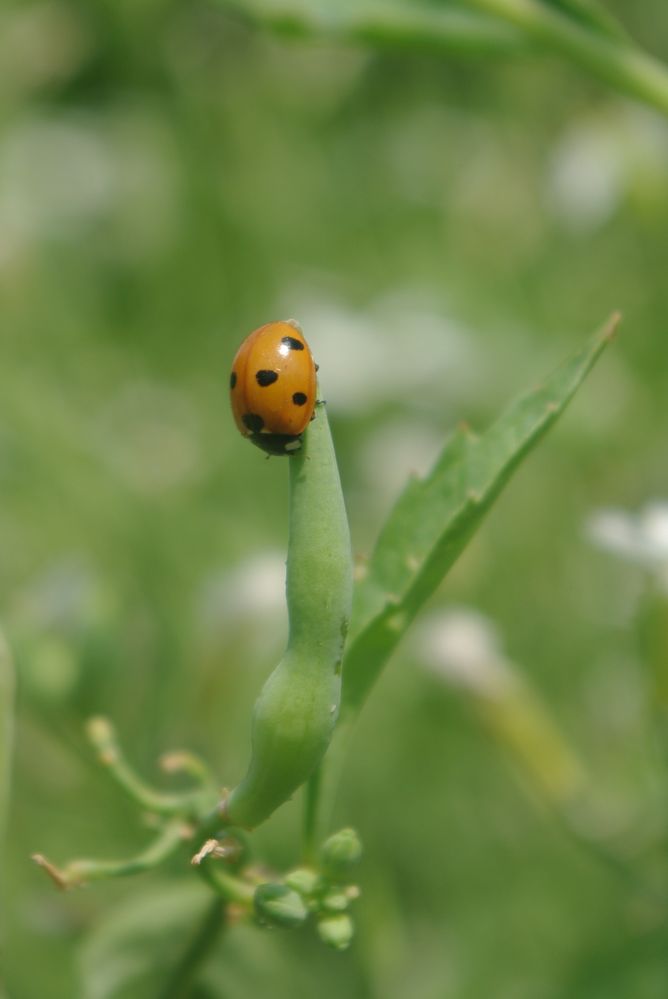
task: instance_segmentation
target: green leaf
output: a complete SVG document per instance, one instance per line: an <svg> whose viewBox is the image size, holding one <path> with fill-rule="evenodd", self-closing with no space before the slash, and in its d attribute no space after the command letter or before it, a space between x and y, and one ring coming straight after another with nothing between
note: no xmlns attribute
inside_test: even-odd
<svg viewBox="0 0 668 999"><path fill-rule="evenodd" d="M11 768L13 744L14 700L14 673L12 659L2 633L0 633L0 885L4 884L5 843L4 842L8 817L10 797ZM5 908L0 897L0 933L3 928L3 915Z"/></svg>
<svg viewBox="0 0 668 999"><path fill-rule="evenodd" d="M439 4L422 0L339 0L335 3L318 0L220 0L223 6L273 30L299 37L325 37L374 47L389 46L429 50L434 52L491 55L495 53L517 55L533 51L543 55L547 48L562 55L625 95L631 96L668 115L668 70L660 61L646 53L629 38L624 30L597 0L460 0Z"/></svg>
<svg viewBox="0 0 668 999"><path fill-rule="evenodd" d="M526 39L541 47L545 46L569 59L619 91L642 101L663 113L668 115L668 69L658 60L649 55L618 31L601 30L601 25L592 24L592 5L579 0L564 0L560 3L537 0L467 0L467 5L483 13L497 16L502 22L512 25L523 33ZM574 16L576 7L580 16ZM587 17L583 14L587 7Z"/></svg>
<svg viewBox="0 0 668 999"><path fill-rule="evenodd" d="M437 6L422 2L417 3L404 0L338 0L334 3L317 0L221 0L224 6L282 33L299 37L323 34L336 39L373 45L423 48L438 51L447 50L486 54L524 51L528 47L517 30L485 14L454 5Z"/></svg>
<svg viewBox="0 0 668 999"><path fill-rule="evenodd" d="M134 891L107 914L84 941L80 954L81 994L88 999L153 999L169 978L174 965L192 937L211 899L210 891L197 880L185 879L179 882L154 882L141 895Z"/></svg>
<svg viewBox="0 0 668 999"><path fill-rule="evenodd" d="M623 27L609 11L600 3L595 0L543 0L548 6L552 6L587 27L595 30L609 37L628 41L628 36Z"/></svg>
<svg viewBox="0 0 668 999"><path fill-rule="evenodd" d="M520 463L559 417L615 331L619 317L614 315L586 346L531 392L520 398L480 437L464 426L455 431L428 477L410 481L383 527L364 576L356 588L350 642L344 665L343 712L358 709L410 622L443 579Z"/></svg>

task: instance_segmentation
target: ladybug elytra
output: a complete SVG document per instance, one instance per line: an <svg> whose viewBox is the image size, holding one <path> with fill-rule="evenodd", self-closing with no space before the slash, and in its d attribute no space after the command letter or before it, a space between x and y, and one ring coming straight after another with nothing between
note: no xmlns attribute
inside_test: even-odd
<svg viewBox="0 0 668 999"><path fill-rule="evenodd" d="M301 436L313 417L316 400L316 367L309 347L298 324L292 320L267 323L249 334L241 345L233 361L230 382L231 403L235 422L241 434L270 455L289 455L301 449Z"/></svg>

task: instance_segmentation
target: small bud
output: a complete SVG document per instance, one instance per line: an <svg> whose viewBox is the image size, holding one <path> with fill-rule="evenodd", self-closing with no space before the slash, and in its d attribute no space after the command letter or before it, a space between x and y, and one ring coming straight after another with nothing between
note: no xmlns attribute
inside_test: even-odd
<svg viewBox="0 0 668 999"><path fill-rule="evenodd" d="M100 716L93 716L87 720L85 727L86 733L89 739L96 744L106 743L114 739L114 734L113 728L110 722L106 717Z"/></svg>
<svg viewBox="0 0 668 999"><path fill-rule="evenodd" d="M350 903L350 897L343 891L335 889L328 892L323 896L321 904L323 909L329 912L342 912L346 910Z"/></svg>
<svg viewBox="0 0 668 999"><path fill-rule="evenodd" d="M354 935L354 925L349 915L344 913L340 913L335 915L326 916L318 921L317 927L319 936L323 942L337 950L343 951L349 947Z"/></svg>
<svg viewBox="0 0 668 999"><path fill-rule="evenodd" d="M316 872L308 868L303 867L294 869L286 874L285 879L285 884L304 897L313 895L320 883L320 877Z"/></svg>
<svg viewBox="0 0 668 999"><path fill-rule="evenodd" d="M359 861L362 855L362 846L356 830L350 828L344 828L327 839L321 847L321 860L323 868L326 874L333 878L340 879L346 876L351 868Z"/></svg>
<svg viewBox="0 0 668 999"><path fill-rule="evenodd" d="M300 895L285 884L265 883L257 887L254 896L254 906L256 914L262 923L275 927L292 928L302 925L308 917L308 910Z"/></svg>

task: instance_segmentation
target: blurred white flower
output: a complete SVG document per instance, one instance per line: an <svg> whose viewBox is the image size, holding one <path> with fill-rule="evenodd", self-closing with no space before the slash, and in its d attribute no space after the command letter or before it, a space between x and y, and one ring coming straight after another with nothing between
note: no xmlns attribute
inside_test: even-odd
<svg viewBox="0 0 668 999"><path fill-rule="evenodd" d="M6 266L26 252L30 246L40 238L49 237L76 229L82 221L96 214L110 202L114 182L113 173L108 155L97 137L87 129L70 121L47 121L34 120L21 122L4 135L0 148L0 267Z"/></svg>
<svg viewBox="0 0 668 999"><path fill-rule="evenodd" d="M476 339L470 332L443 314L435 304L430 303L428 294L405 287L379 300L365 311L357 311L327 299L295 289L287 296L285 312L296 316L305 330L316 359L326 377L325 392L331 395L331 405L335 412L363 412L395 399L409 403L414 410L425 409L433 415L435 404L439 405L440 415L448 415L445 406L454 413L463 398L475 392L485 368L485 358L479 356Z"/></svg>
<svg viewBox="0 0 668 999"><path fill-rule="evenodd" d="M585 532L590 541L605 550L643 569L651 575L659 587L668 593L668 501L655 501L648 504L636 514L616 509L605 509L594 512L585 524Z"/></svg>
<svg viewBox="0 0 668 999"><path fill-rule="evenodd" d="M585 524L586 535L592 543L654 574L658 582L668 588L668 501L655 501L648 504L636 514L616 509L603 509L593 513Z"/></svg>
<svg viewBox="0 0 668 999"><path fill-rule="evenodd" d="M285 644L288 627L285 594L285 580L286 572L285 553L275 549L265 549L257 552L234 565L214 570L203 579L195 598L193 614L197 645L204 657L227 675L236 684L234 676L241 660L251 669L266 670L267 662L276 660Z"/></svg>
<svg viewBox="0 0 668 999"><path fill-rule="evenodd" d="M202 628L205 633L213 633L222 629L227 630L232 622L244 622L262 620L264 624L277 622L280 616L285 614L285 554L276 550L268 550L256 554L228 570L214 574L206 580L199 602L199 614Z"/></svg>
<svg viewBox="0 0 668 999"><path fill-rule="evenodd" d="M479 710L479 717L485 729L516 761L537 792L554 806L567 809L565 816L570 821L581 813L571 811L572 806L579 803L587 778L575 754L559 730L539 696L512 663L503 656L497 631L492 622L477 611L466 608L456 608L433 616L425 622L418 636L418 648L422 664L442 680L460 689Z"/></svg>
<svg viewBox="0 0 668 999"><path fill-rule="evenodd" d="M26 585L18 590L10 608L10 618L15 629L29 636L53 632L68 634L81 632L104 619L110 613L111 601L110 593L95 571L84 560L73 555L52 563L28 581Z"/></svg>
<svg viewBox="0 0 668 999"><path fill-rule="evenodd" d="M549 175L549 195L554 209L560 220L573 229L590 230L605 222L616 210L623 193L623 166L618 138L607 130L595 129L589 123L573 126L562 138L553 154Z"/></svg>
<svg viewBox="0 0 668 999"><path fill-rule="evenodd" d="M105 628L115 613L113 594L92 567L84 560L74 555L49 564L18 590L9 606L7 615L13 634L19 637L21 651L19 665L22 682L37 695L53 702L66 700L80 679L83 663L80 651L81 639L100 628Z"/></svg>
<svg viewBox="0 0 668 999"><path fill-rule="evenodd" d="M495 696L506 690L514 681L513 675L502 653L498 633L493 623L486 617L473 609L458 607L429 616L419 628L417 634L417 646L421 660L427 669L448 682L483 696Z"/></svg>
<svg viewBox="0 0 668 999"><path fill-rule="evenodd" d="M105 209L115 193L116 175L115 166L107 144L97 130L83 118L64 117L48 120L34 119L21 122L4 137L0 153L0 204L3 216L7 215L27 232L43 227L53 229L68 221L73 223Z"/></svg>
<svg viewBox="0 0 668 999"><path fill-rule="evenodd" d="M44 239L79 239L88 235L89 227L101 221L113 222L104 245L130 257L157 250L168 242L174 217L174 157L167 134L150 117L132 109L102 119L71 112L46 117L21 118L6 131L0 143L0 267L25 252L35 243Z"/></svg>
<svg viewBox="0 0 668 999"><path fill-rule="evenodd" d="M358 474L363 486L361 500L372 498L375 504L379 494L395 498L411 475L423 476L428 472L443 446L443 435L424 422L402 418L387 422L372 430L364 439L358 453Z"/></svg>
<svg viewBox="0 0 668 999"><path fill-rule="evenodd" d="M647 184L658 172L663 178L668 167L668 127L655 116L635 107L623 105L614 112L586 118L569 125L554 149L547 176L547 194L555 214L562 223L574 230L589 231L605 223L616 211L620 203L637 184Z"/></svg>

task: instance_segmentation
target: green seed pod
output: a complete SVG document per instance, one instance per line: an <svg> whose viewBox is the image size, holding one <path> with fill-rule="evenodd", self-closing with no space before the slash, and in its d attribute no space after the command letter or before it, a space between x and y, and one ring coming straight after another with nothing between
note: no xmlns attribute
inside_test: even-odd
<svg viewBox="0 0 668 999"><path fill-rule="evenodd" d="M348 948L354 936L354 925L350 916L346 913L339 913L334 915L324 917L318 920L317 926L318 934L324 943L338 950L344 950Z"/></svg>
<svg viewBox="0 0 668 999"><path fill-rule="evenodd" d="M257 887L254 895L253 902L256 915L261 922L270 926L290 929L300 926L308 919L308 910L300 895L295 891L284 884L274 883L267 883Z"/></svg>
<svg viewBox="0 0 668 999"><path fill-rule="evenodd" d="M362 854L362 844L356 831L352 828L345 828L331 836L324 842L321 848L320 855L323 872L328 876L336 880L340 880L347 877L352 867L360 861Z"/></svg>
<svg viewBox="0 0 668 999"><path fill-rule="evenodd" d="M350 616L352 595L352 563L349 532L336 461L324 404L318 406L316 417L304 435L302 449L289 457L290 491L290 515L286 589L289 619L289 641L284 657L264 685L254 710L252 733L252 756L248 771L242 782L230 793L224 815L232 824L253 828L263 821L304 783L319 764L329 744L335 726L340 700L342 655Z"/></svg>

